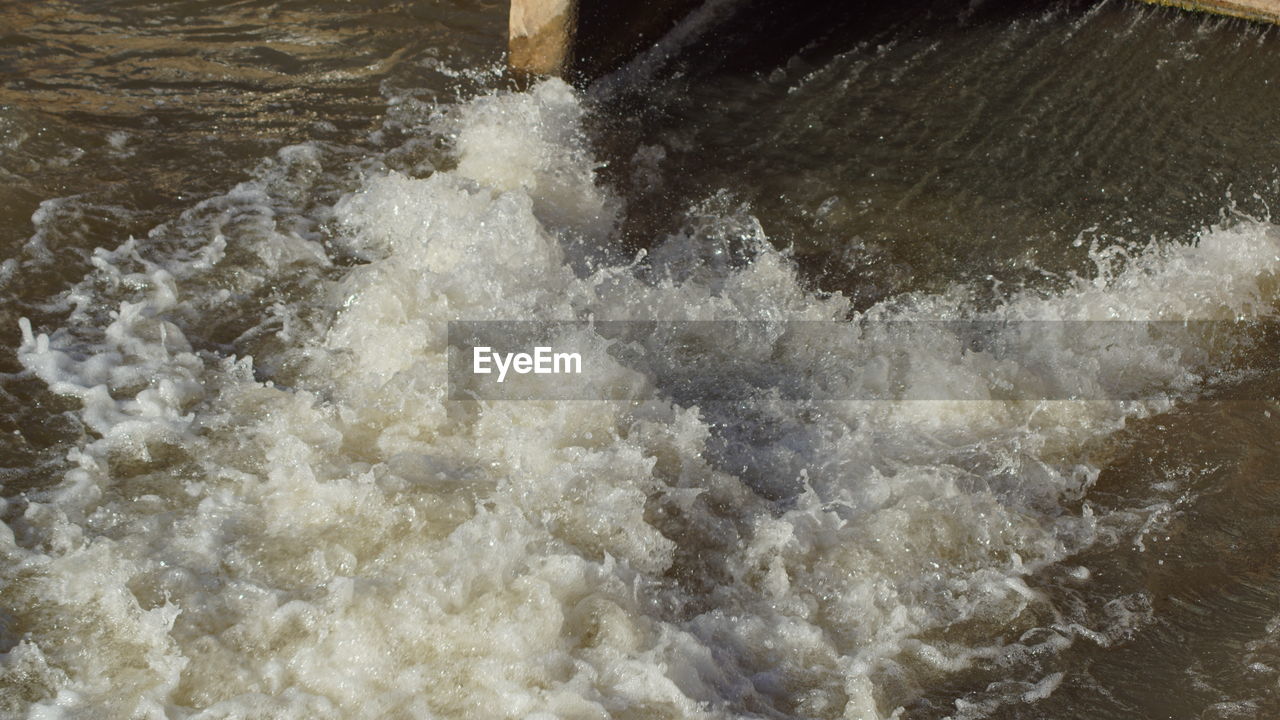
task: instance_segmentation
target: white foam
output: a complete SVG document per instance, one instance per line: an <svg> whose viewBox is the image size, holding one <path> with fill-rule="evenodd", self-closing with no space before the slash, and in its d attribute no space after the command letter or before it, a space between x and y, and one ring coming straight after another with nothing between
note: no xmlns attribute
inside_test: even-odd
<svg viewBox="0 0 1280 720"><path fill-rule="evenodd" d="M616 219L617 201L597 185L573 91L553 80L526 94L491 94L456 109L447 121L458 163L425 179L374 174L333 210L349 247L368 261L336 276L315 240L279 229L281 179L251 183L193 213L189 248L142 262L138 244L101 254L66 329L42 334L23 323L22 363L57 391L80 399L91 436L73 454L74 468L57 488L34 497L3 539L5 598L26 638L5 656L4 706L29 717L650 717L889 717L941 677L1013 652L991 628L1030 630L1050 602L1025 579L1095 540L1097 518L1065 509L1097 476L1080 449L1091 439L1192 392L1226 352L1193 331L1104 355L1100 377L1115 388L1152 388L1151 401L966 401L998 380L1063 383L1096 348L1071 336L1045 354L1041 376L1022 376L988 357L960 354L944 337L925 338L900 371L901 395L935 401L831 403L819 408L765 393L745 395L736 415L668 403L445 403L445 322L457 319L707 319L840 320L850 313L847 299L807 292L792 261L766 244L749 216L725 214L670 238L644 263L582 271L581 239L604 241ZM1193 246L1160 246L1052 295L1011 296L995 316L1036 320L1234 318L1272 312L1280 263L1280 234L1261 223L1210 230ZM292 326L263 325L265 356L254 359L192 348L215 308L248 301L209 288L269 285L289 276L309 288L279 312ZM848 345L782 348L777 380L816 385L832 379L802 374L843 364L843 381L869 386L884 379L850 322ZM960 318L981 315L957 292L895 298L854 319ZM1012 696L1031 703L1052 693L1062 676L1046 675L1010 685ZM769 357L779 349L767 326L735 347ZM613 363L602 381L663 383ZM255 367L289 367L289 388L255 376ZM285 168L317 162L305 146L277 159ZM740 382L708 359L705 383ZM741 258L717 244L732 236L751 246ZM107 303L117 310L101 322L91 309Z"/></svg>

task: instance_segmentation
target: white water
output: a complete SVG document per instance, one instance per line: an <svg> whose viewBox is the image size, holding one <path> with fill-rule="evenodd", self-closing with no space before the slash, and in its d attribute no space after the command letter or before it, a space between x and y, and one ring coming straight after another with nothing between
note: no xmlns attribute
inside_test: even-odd
<svg viewBox="0 0 1280 720"><path fill-rule="evenodd" d="M1132 418L1167 409L1226 362L1230 345L1189 330L1141 348L1071 337L1044 351L1040 376L1028 377L937 340L922 344L900 375L903 401L813 406L755 393L721 414L667 403L446 403L445 322L457 319L708 319L843 320L849 302L805 290L790 259L768 247L747 214L719 216L665 240L642 263L596 263L622 208L594 179L594 162L581 134L582 107L568 86L550 81L527 93L484 96L437 117L430 131L450 139L457 165L421 180L370 168L356 191L316 220L339 229L333 242L288 220L321 171L319 146L288 147L254 180L184 216L185 244L160 248L136 240L97 254L95 272L71 293L65 328L40 334L25 325L21 362L59 393L80 398L87 434L63 483L33 500L3 532L5 603L24 637L4 658L3 707L30 718L719 717L890 717L935 685L971 667L1007 666L1007 681L985 704L957 703L957 716L979 716L1002 703L1035 702L1062 680L1037 661L1075 642L1105 642L1144 620L1144 608L1118 597L1112 626L1084 628L1067 621L1027 579L1135 518L1099 516L1075 502L1098 474L1088 448ZM1098 273L1050 296L1025 291L980 314L971 288L891 299L861 318L1232 319L1273 313L1280 267L1280 231L1261 222L1208 230L1194 246L1161 246L1123 260L1097 249ZM1146 402L978 402L992 381L1063 383L1090 357L1106 388L1145 391ZM252 289L291 285L251 333L258 357L233 357L198 340L220 313L243 314ZM852 344L780 354L779 382L827 382L793 374L824 351L852 383L877 383L880 370ZM599 382L662 383L614 365ZM726 260L730 240L754 247L751 262ZM707 383L734 382L707 360ZM746 349L774 353L768 336ZM1082 585L1089 571L1063 566Z"/></svg>

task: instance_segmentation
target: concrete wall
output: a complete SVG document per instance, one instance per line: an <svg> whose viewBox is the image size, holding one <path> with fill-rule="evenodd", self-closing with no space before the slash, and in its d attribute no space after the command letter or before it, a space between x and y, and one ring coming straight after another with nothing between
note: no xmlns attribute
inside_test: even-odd
<svg viewBox="0 0 1280 720"><path fill-rule="evenodd" d="M1191 10L1196 10L1273 23L1280 23L1280 0L1144 0L1149 3L1173 6Z"/></svg>

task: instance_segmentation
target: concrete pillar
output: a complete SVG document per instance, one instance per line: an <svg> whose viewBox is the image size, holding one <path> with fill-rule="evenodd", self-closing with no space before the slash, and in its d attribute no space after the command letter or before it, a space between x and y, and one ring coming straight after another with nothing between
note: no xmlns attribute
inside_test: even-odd
<svg viewBox="0 0 1280 720"><path fill-rule="evenodd" d="M558 75L577 82L586 82L619 67L632 56L656 42L685 16L702 4L702 0L511 0L509 24L509 64L518 77Z"/></svg>
<svg viewBox="0 0 1280 720"><path fill-rule="evenodd" d="M1173 6L1191 10L1196 10L1272 23L1280 23L1280 0L1144 0L1149 3Z"/></svg>
<svg viewBox="0 0 1280 720"><path fill-rule="evenodd" d="M577 0L511 0L509 26L509 63L512 69L522 74L537 76L563 74L571 53L577 20Z"/></svg>

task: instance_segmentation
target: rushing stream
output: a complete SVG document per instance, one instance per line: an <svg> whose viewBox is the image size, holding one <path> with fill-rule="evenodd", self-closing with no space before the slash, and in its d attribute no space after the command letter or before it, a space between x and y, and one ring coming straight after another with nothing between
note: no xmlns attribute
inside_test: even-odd
<svg viewBox="0 0 1280 720"><path fill-rule="evenodd" d="M585 90L552 79L518 92L503 73L506 3L369 0L0 0L0 716L18 718L1125 718L1272 719L1280 715L1280 373L1280 229L1270 219L1280 195L1280 34L1273 28L1127 2L913 2L894 12L837 2L808 18L767 3L710 3L729 23L719 43L693 38L675 58L652 56ZM629 400L451 401L446 328L451 321L567 322L576 328L596 387L639 388ZM695 352L661 332L638 341L673 365L605 361L612 321L698 321L718 333ZM977 346L958 341L947 328L977 321L990 331ZM1016 347L1021 366L995 354Z"/></svg>

